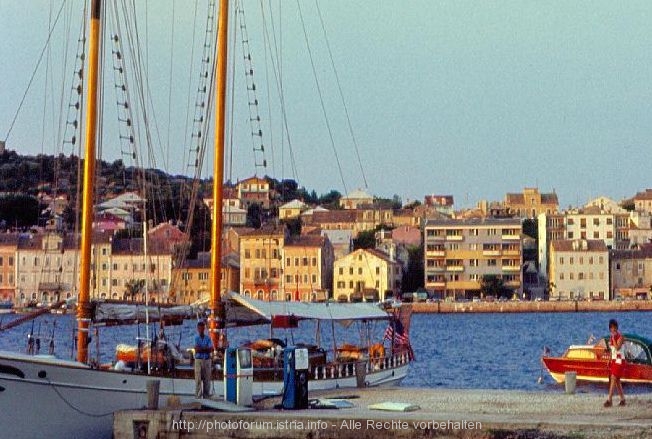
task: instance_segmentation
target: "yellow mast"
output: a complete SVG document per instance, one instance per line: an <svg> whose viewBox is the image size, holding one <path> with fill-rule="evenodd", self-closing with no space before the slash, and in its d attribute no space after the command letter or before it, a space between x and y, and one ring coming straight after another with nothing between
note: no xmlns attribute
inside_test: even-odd
<svg viewBox="0 0 652 439"><path fill-rule="evenodd" d="M89 38L88 69L88 87L86 119L84 169L83 178L83 185L81 247L80 256L81 263L80 272L80 286L77 311L78 329L78 350L77 359L81 362L88 362L88 335L91 317L90 298L91 252L94 191L95 163L97 128L97 108L99 53L101 28L101 18L102 0L91 0L91 16Z"/></svg>
<svg viewBox="0 0 652 439"><path fill-rule="evenodd" d="M222 209L224 169L226 94L228 15L228 0L220 0L218 20L217 45L216 74L217 81L216 85L215 134L213 177L213 199L211 237L212 242L210 280L210 309L209 330L214 346L218 347L227 345L225 337L220 344L219 335L225 336L221 331L224 327L224 309L221 299L221 284L222 226Z"/></svg>

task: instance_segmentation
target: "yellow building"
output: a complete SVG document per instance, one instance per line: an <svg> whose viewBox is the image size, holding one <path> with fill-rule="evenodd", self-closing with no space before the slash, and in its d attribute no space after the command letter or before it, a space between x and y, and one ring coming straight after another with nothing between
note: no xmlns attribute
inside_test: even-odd
<svg viewBox="0 0 652 439"><path fill-rule="evenodd" d="M188 260L184 261L183 267L173 269L173 276L174 282L171 295L176 303L190 304L196 302L202 302L210 299L210 254L205 254L197 259ZM237 291L239 279L239 262L236 254L231 253L224 256L222 260L221 275L221 293L223 294L229 291Z"/></svg>
<svg viewBox="0 0 652 439"><path fill-rule="evenodd" d="M285 226L267 225L260 229L250 230L241 234L239 246L240 262L240 275L239 290L241 294L263 300L281 300L282 284L282 271L283 267L282 250L288 236Z"/></svg>
<svg viewBox="0 0 652 439"><path fill-rule="evenodd" d="M537 218L540 214L544 213L549 215L557 212L559 207L558 197L556 193L540 193L538 188L525 188L522 193L506 193L504 205L507 210L513 214L521 218Z"/></svg>
<svg viewBox="0 0 652 439"><path fill-rule="evenodd" d="M15 301L16 285L16 281L15 277L16 273L16 265L15 260L17 249L18 235L14 233L9 233L7 234L0 234L0 301Z"/></svg>
<svg viewBox="0 0 652 439"><path fill-rule="evenodd" d="M426 289L441 297L468 298L480 296L481 283L484 276L496 276L502 280L505 287L519 293L522 286L522 245L521 241L522 225L520 219L507 219L485 218L487 219L431 220L426 223L425 230L424 268Z"/></svg>
<svg viewBox="0 0 652 439"><path fill-rule="evenodd" d="M168 245L160 242L149 242L147 256L143 253L143 239L113 239L111 251L110 297L138 301L145 301L145 284L147 283L150 301L167 302L169 295L169 288L171 280L172 256Z"/></svg>
<svg viewBox="0 0 652 439"><path fill-rule="evenodd" d="M328 299L328 291L332 284L332 274L334 258L333 247L326 236L314 235L295 236L286 241L283 250L283 258L285 263L283 273L283 285L284 297L278 299L309 301L320 301Z"/></svg>
<svg viewBox="0 0 652 439"><path fill-rule="evenodd" d="M279 207L279 218L283 220L299 218L302 212L308 209L307 205L301 201L297 199L295 199Z"/></svg>
<svg viewBox="0 0 652 439"><path fill-rule="evenodd" d="M402 270L399 263L391 260L385 253L371 249L359 249L335 261L333 273L333 293L336 300L358 301L363 300L378 300L383 301L387 297L391 296L396 297L401 288L402 276Z"/></svg>

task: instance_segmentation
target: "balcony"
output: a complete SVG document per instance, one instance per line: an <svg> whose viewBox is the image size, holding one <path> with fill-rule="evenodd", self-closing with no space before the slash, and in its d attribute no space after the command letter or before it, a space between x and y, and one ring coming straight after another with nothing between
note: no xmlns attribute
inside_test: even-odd
<svg viewBox="0 0 652 439"><path fill-rule="evenodd" d="M446 271L453 272L460 272L464 271L464 266L451 265L446 267Z"/></svg>
<svg viewBox="0 0 652 439"><path fill-rule="evenodd" d="M521 267L519 266L502 266L502 270L508 272L519 272L521 269Z"/></svg>
<svg viewBox="0 0 652 439"><path fill-rule="evenodd" d="M434 288L445 288L446 286L446 282L437 281L435 282L428 282L427 285Z"/></svg>
<svg viewBox="0 0 652 439"><path fill-rule="evenodd" d="M274 278L273 278L254 277L254 285L277 285L278 283L278 279Z"/></svg>
<svg viewBox="0 0 652 439"><path fill-rule="evenodd" d="M499 250L483 250L482 252L483 256L499 256L501 255L501 251Z"/></svg>
<svg viewBox="0 0 652 439"><path fill-rule="evenodd" d="M520 235L516 234L503 234L502 237L503 240L520 240Z"/></svg>
<svg viewBox="0 0 652 439"><path fill-rule="evenodd" d="M446 238L447 241L461 241L463 240L463 236L461 235L447 235Z"/></svg>
<svg viewBox="0 0 652 439"><path fill-rule="evenodd" d="M440 273L444 271L445 271L445 267L441 266L435 266L431 267L426 267L425 271L427 272L425 273Z"/></svg>
<svg viewBox="0 0 652 439"><path fill-rule="evenodd" d="M507 256L518 256L520 255L520 251L518 250L503 250L502 255Z"/></svg>
<svg viewBox="0 0 652 439"><path fill-rule="evenodd" d="M426 254L428 256L439 257L443 257L446 255L446 251L444 250L434 250L432 251L427 251Z"/></svg>

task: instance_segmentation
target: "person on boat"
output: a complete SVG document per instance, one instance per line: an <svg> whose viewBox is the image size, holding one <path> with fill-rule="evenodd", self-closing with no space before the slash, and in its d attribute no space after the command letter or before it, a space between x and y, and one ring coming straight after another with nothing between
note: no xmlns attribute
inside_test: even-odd
<svg viewBox="0 0 652 439"><path fill-rule="evenodd" d="M211 338L205 334L205 322L201 319L197 324L197 330L198 334L195 336L194 345L195 354L194 355L195 395L199 398L207 398L210 396L211 384L211 371L212 367L211 356L213 349Z"/></svg>
<svg viewBox="0 0 652 439"><path fill-rule="evenodd" d="M622 349L624 339L622 335L618 330L618 322L614 319L609 320L609 326L610 336L609 345L611 352L611 360L609 364L610 382L608 397L603 407L612 407L612 397L615 390L617 390L620 398L619 406L623 406L626 404L622 385L621 378L625 364L624 355Z"/></svg>

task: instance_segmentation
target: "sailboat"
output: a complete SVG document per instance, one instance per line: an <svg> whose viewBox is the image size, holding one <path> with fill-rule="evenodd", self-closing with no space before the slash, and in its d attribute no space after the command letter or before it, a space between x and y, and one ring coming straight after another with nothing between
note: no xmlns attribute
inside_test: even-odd
<svg viewBox="0 0 652 439"><path fill-rule="evenodd" d="M94 307L90 300L92 222L98 112L99 42L102 25L102 0L90 0L90 10L87 105L83 186L80 281L77 314L77 360L65 360L50 356L39 356L10 352L0 352L0 422L5 437L20 438L47 437L108 438L112 436L113 412L120 410L142 408L147 402L147 382L154 378L160 381L160 404L164 404L168 397L174 395L183 403L195 401L192 369L176 369L151 375L140 371L93 364L89 361L89 343L91 327L102 318L101 307ZM234 292L222 298L220 285L221 244L222 224L222 184L213 184L211 268L210 272L209 333L216 347L223 348L226 343L226 326L269 324L279 320L305 320L350 322L355 320L374 321L388 318L388 313L371 304L274 304L241 297ZM392 353L387 355L377 347L366 352L356 352L353 361L315 365L311 370L310 390L363 385L378 385L398 382L406 376L411 356L409 351L400 347L408 332L391 325ZM228 0L220 0L217 39L216 88L214 182L223 182L228 11ZM282 374L264 375L270 371L261 369L258 375L254 372L254 393L279 392L282 388ZM181 307L163 312L186 316L187 310ZM152 309L149 318L165 318ZM221 380L221 372L215 368L213 377ZM139 320L138 316L129 315L125 319ZM117 311L115 306L109 314L114 317ZM28 416L27 422L18 422Z"/></svg>

